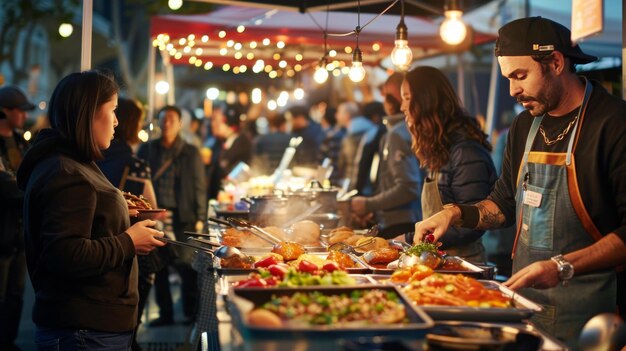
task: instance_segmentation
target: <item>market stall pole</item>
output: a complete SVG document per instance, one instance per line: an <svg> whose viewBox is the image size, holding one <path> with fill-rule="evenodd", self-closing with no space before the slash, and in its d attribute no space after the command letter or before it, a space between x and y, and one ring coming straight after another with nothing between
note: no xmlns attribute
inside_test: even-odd
<svg viewBox="0 0 626 351"><path fill-rule="evenodd" d="M91 67L92 26L93 12L93 0L83 0L83 8L82 29L81 64L81 71L89 70Z"/></svg>

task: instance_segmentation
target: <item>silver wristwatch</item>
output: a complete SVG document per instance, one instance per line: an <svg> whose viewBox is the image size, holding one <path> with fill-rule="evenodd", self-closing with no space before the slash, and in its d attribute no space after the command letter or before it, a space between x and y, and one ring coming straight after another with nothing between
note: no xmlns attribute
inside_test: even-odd
<svg viewBox="0 0 626 351"><path fill-rule="evenodd" d="M563 286L567 286L569 281L574 275L574 266L568 261L560 254L550 258L557 264L558 274L558 279L561 281Z"/></svg>

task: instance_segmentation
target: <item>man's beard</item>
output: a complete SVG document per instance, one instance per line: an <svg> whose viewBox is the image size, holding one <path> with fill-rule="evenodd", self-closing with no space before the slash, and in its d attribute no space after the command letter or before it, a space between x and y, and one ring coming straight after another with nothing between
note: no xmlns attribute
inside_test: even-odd
<svg viewBox="0 0 626 351"><path fill-rule="evenodd" d="M562 87L557 82L552 74L545 74L543 77L544 84L539 90L536 97L535 96L521 95L516 98L517 102L521 104L523 102L535 102L538 104L533 107L524 107L534 116L540 116L557 108L561 99L561 93Z"/></svg>

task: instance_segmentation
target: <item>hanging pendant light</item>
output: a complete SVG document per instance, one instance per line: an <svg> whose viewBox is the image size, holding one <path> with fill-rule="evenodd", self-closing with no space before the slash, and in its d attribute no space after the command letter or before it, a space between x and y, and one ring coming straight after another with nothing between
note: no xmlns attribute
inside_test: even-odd
<svg viewBox="0 0 626 351"><path fill-rule="evenodd" d="M412 50L408 45L408 40L407 27L404 22L404 2L405 1L401 0L401 18L400 22L397 27L396 35L395 46L391 54L391 58L392 62L396 68L400 71L405 71L409 69L413 58Z"/></svg>
<svg viewBox="0 0 626 351"><path fill-rule="evenodd" d="M359 82L363 80L366 73L362 61L362 53L357 43L357 45L353 53L352 64L349 73L349 77L351 81L355 82Z"/></svg>
<svg viewBox="0 0 626 351"><path fill-rule="evenodd" d="M324 56L319 62L315 70L313 77L316 83L321 84L325 83L327 81L329 74L328 75L328 70L326 68L326 57Z"/></svg>
<svg viewBox="0 0 626 351"><path fill-rule="evenodd" d="M362 53L359 47L359 35L361 30L360 21L360 0L358 2L357 23L357 27L355 28L356 40L356 46L353 52L352 63L349 73L349 77L351 81L356 82L361 82L364 78L366 73L362 62Z"/></svg>
<svg viewBox="0 0 626 351"><path fill-rule="evenodd" d="M450 45L457 45L463 42L467 35L467 29L465 24L462 20L463 13L457 0L447 0L444 9L445 20L441 23L440 30L440 36L444 42Z"/></svg>

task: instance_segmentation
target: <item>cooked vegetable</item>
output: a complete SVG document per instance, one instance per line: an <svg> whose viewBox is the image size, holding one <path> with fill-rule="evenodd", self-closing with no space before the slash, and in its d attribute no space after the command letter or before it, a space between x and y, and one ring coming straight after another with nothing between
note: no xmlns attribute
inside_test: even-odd
<svg viewBox="0 0 626 351"><path fill-rule="evenodd" d="M348 324L352 325L359 324L394 324L407 322L405 308L394 292L387 292L377 289L372 290L354 291L349 294L331 295L325 295L320 292L298 292L290 296L273 296L271 300L260 307L277 315L286 324L332 325L334 326Z"/></svg>

